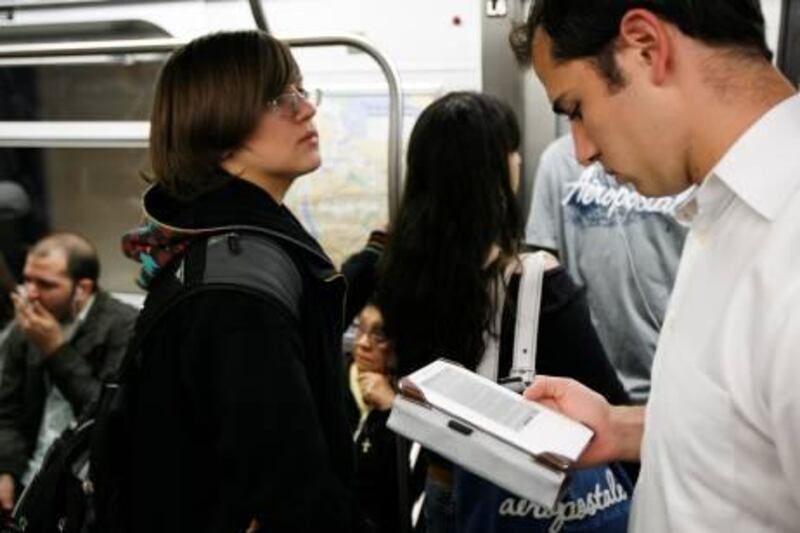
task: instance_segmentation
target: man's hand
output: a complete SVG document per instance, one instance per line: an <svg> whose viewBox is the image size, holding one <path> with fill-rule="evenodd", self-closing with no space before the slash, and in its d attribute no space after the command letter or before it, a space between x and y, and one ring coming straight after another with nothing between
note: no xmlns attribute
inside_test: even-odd
<svg viewBox="0 0 800 533"><path fill-rule="evenodd" d="M15 492L16 490L14 478L9 474L0 474L0 510L7 512L12 511L15 504L15 500L16 496Z"/></svg>
<svg viewBox="0 0 800 533"><path fill-rule="evenodd" d="M537 376L531 386L525 391L524 396L588 426L595 432L594 437L578 462L578 466L592 466L616 460L638 460L643 428L644 409L640 407L611 406L602 396L572 379Z"/></svg>
<svg viewBox="0 0 800 533"><path fill-rule="evenodd" d="M51 313L38 301L28 302L16 293L10 293L15 309L15 318L20 329L25 333L29 340L37 346L46 357L53 354L64 342L61 326L55 316Z"/></svg>
<svg viewBox="0 0 800 533"><path fill-rule="evenodd" d="M395 392L387 375L371 372L360 372L358 378L358 383L363 397L366 404L378 410L383 411L390 409L395 396Z"/></svg>

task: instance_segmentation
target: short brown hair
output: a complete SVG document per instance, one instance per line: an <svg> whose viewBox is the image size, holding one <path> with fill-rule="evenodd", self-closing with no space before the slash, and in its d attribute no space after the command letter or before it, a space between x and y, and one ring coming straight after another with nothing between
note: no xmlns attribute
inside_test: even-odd
<svg viewBox="0 0 800 533"><path fill-rule="evenodd" d="M145 178L159 184L171 195L180 200L190 200L223 184L226 178L217 168L225 155L239 147L254 130L269 101L277 97L290 85L300 81L299 69L287 46L267 33L256 31L214 33L194 40L177 50L164 65L157 84L151 116L150 147L151 174Z"/></svg>

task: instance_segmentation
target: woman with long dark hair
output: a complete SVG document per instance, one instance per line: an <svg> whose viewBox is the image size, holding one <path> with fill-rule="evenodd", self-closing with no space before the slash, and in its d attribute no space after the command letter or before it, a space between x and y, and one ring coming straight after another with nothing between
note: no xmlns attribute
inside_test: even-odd
<svg viewBox="0 0 800 533"><path fill-rule="evenodd" d="M517 294L519 286L522 221L515 196L519 181L519 130L511 108L491 97L469 92L450 93L430 105L419 117L409 140L405 191L383 260L377 302L385 318L385 331L395 347L399 372L405 374L443 356L494 379L507 376L511 365ZM606 357L592 326L584 294L552 256L548 256L543 285L537 351L536 372L573 377L598 391L614 403L625 403L628 397ZM452 468L441 458L431 457L426 490L428 531L452 531ZM499 356L493 369L481 364L488 344L499 340ZM503 320L494 320L500 311Z"/></svg>

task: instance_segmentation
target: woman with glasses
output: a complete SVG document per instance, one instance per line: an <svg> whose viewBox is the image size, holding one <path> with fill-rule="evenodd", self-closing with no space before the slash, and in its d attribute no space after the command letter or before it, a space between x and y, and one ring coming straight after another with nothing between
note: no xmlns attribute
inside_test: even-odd
<svg viewBox="0 0 800 533"><path fill-rule="evenodd" d="M404 195L383 258L377 302L383 313L386 333L395 349L399 374L404 375L443 356L495 380L510 376L516 321L516 305L520 283L522 222L515 195L520 181L520 132L511 108L492 97L475 93L461 92L448 94L428 106L418 118L409 140ZM576 378L616 403L625 403L628 397L607 359L591 323L585 297L553 256L547 257L543 283L535 371ZM538 522L524 513L517 515L507 509L533 509L528 503L505 493L506 510L499 508L499 489L481 485L462 500L454 500L454 469L445 459L432 455L429 460L424 515L428 533L460 531L559 531L556 515L537 509ZM624 531L629 500L615 507L612 518L596 528L581 522L576 531ZM586 498L595 488L593 481L585 494L577 494L574 498ZM601 490L607 486L603 473L598 471ZM493 358L486 357L490 343L496 347ZM456 522L456 510L461 519L468 515L470 520ZM598 521L610 516L597 511Z"/></svg>
<svg viewBox="0 0 800 533"><path fill-rule="evenodd" d="M383 320L379 309L372 304L367 304L358 316L356 334L347 369L347 395L348 413L356 449L356 492L370 530L375 532L388 533L399 531L400 521L397 491L397 456L395 434L385 427L395 395L395 363L391 346L383 332Z"/></svg>
<svg viewBox="0 0 800 533"><path fill-rule="evenodd" d="M320 167L319 141L314 119L320 93L306 90L299 70L287 46L263 32L216 33L193 41L173 54L163 68L157 85L151 120L149 190L144 194L145 225L124 236L123 247L129 256L143 264L139 281L149 292L136 332L142 343L141 362L135 374L136 399L125 456L121 499L127 508L120 520L132 531L358 531L352 490L353 446L344 410L341 335L349 313L342 313L346 282L316 241L282 203L295 179Z"/></svg>

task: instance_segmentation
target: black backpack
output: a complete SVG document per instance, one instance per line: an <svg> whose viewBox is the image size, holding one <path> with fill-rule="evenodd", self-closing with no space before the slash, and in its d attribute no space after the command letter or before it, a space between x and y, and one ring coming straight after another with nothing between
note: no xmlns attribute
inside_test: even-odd
<svg viewBox="0 0 800 533"><path fill-rule="evenodd" d="M66 430L49 448L41 467L21 496L13 513L12 524L4 533L126 533L125 492L127 472L124 462L129 452L137 390L135 377L141 363L143 342L162 316L184 300L204 291L235 290L282 303L290 314L299 313L299 298L302 291L302 279L289 255L276 242L278 236L248 228L246 234L234 231L197 240L190 245L184 257L160 273L149 293L116 378L104 384L98 401L87 410L76 425Z"/></svg>

